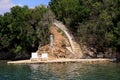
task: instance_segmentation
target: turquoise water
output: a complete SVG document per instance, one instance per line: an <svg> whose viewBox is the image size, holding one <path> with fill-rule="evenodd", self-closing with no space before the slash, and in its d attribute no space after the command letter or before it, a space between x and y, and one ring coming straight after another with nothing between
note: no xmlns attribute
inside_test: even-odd
<svg viewBox="0 0 120 80"><path fill-rule="evenodd" d="M4 62L0 62L0 80L120 80L120 64L112 63L101 63L97 64L97 63L92 64L88 63L61 63L45 64L18 64L20 65L12 64L7 64Z"/></svg>

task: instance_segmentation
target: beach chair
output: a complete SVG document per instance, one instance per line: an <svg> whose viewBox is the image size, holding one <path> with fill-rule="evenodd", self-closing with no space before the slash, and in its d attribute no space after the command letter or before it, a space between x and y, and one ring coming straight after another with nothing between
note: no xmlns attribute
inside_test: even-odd
<svg viewBox="0 0 120 80"><path fill-rule="evenodd" d="M48 60L48 53L42 53L41 56L41 60L44 61Z"/></svg>
<svg viewBox="0 0 120 80"><path fill-rule="evenodd" d="M37 61L38 59L38 53L36 52L32 52L32 54L30 60L33 61Z"/></svg>

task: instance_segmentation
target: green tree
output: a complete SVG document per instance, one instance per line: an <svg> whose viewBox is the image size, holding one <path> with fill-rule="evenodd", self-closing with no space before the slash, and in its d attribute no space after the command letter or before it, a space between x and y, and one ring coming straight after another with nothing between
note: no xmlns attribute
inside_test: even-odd
<svg viewBox="0 0 120 80"><path fill-rule="evenodd" d="M0 16L0 52L4 52L5 51L9 52L9 54L11 54L15 55L10 58L17 59L23 59L30 58L30 55L32 51L36 51L38 48L38 47L40 44L43 45L47 44L49 40L49 36L50 32L49 31L49 27L51 23L51 20L48 21L46 17L44 17L44 15L49 13L49 9L42 5L40 6L38 6L33 9L29 9L27 6L19 7L21 6L16 6L11 8L11 12L7 13L4 14L4 16ZM47 21L42 21L45 20Z"/></svg>
<svg viewBox="0 0 120 80"><path fill-rule="evenodd" d="M51 0L51 1L49 4L49 5L51 9L54 13L56 16L56 18L66 24L76 36L76 38L78 38L80 42L81 44L81 42L89 47L92 47L96 49L98 54L100 52L104 53L107 52L109 48L112 48L114 53L117 52L119 55L120 53L120 35L119 37L120 31L120 11L120 0L85 0L86 1L80 0ZM119 56L119 62L120 60L120 54Z"/></svg>

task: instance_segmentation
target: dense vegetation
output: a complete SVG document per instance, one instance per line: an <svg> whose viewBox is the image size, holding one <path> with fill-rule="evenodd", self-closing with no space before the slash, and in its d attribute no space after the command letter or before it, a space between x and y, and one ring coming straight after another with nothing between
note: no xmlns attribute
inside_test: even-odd
<svg viewBox="0 0 120 80"><path fill-rule="evenodd" d="M50 31L49 33L49 28L51 21L51 16L48 15L51 15L51 11L47 8L45 6L41 5L42 6L38 6L33 9L30 9L26 6L22 7L18 6L13 7L10 12L5 13L4 16L0 15L0 59L21 59L30 58L30 53L37 50L39 45L44 45L48 43L49 41L49 37Z"/></svg>
<svg viewBox="0 0 120 80"><path fill-rule="evenodd" d="M51 1L49 4L49 5L51 9L54 13L56 16L56 18L66 24L76 36L79 40L80 44L81 42L83 43L89 47L95 48L97 51L97 53L102 52L104 55L107 51L111 50L114 52L112 53L117 53L117 56L118 60L120 60L120 56L119 58L118 55L120 55L120 0L51 0Z"/></svg>
<svg viewBox="0 0 120 80"><path fill-rule="evenodd" d="M68 26L69 29L71 30L78 40L80 44L85 45L89 48L91 49L95 49L95 54L103 53L104 54L109 53L107 54L117 53L117 58L120 62L120 0L52 0L49 4L48 8L42 5L34 8L35 9L31 9L26 6L22 7L18 6L13 7L10 12L3 14L5 15L0 15L0 59L19 59L30 58L30 54L32 51L36 51L39 45L44 45L48 43L49 41L49 34L50 36L49 27L52 22L53 16L53 15L50 9L53 11L57 19L61 21Z"/></svg>

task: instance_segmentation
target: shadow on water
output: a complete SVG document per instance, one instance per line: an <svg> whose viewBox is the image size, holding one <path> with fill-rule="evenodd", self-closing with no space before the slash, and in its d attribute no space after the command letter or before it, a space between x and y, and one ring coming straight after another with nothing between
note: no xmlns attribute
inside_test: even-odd
<svg viewBox="0 0 120 80"><path fill-rule="evenodd" d="M9 64L9 65L4 62L0 62L0 80L120 80L120 75L119 77L120 69L120 64L112 63L96 63L92 64L88 63L61 63L45 64L21 64L17 65L13 64Z"/></svg>

